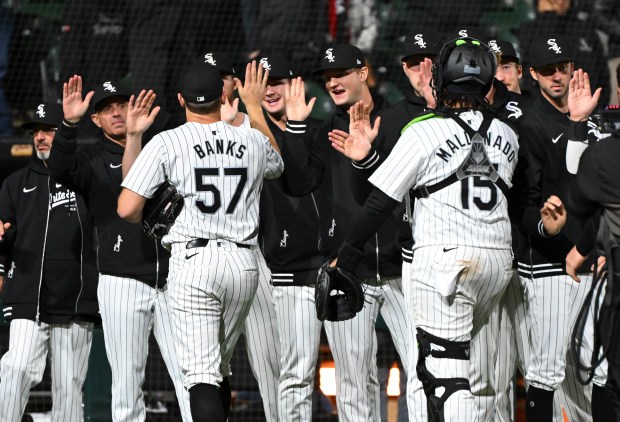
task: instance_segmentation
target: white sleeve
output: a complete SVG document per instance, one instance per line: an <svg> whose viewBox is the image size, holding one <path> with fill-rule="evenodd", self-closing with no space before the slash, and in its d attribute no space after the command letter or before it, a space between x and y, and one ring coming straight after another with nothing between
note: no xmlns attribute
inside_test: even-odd
<svg viewBox="0 0 620 422"><path fill-rule="evenodd" d="M401 202L411 187L416 185L419 175L419 171L422 161L427 154L424 149L421 141L412 128L410 128L400 137L390 154L377 170L376 170L368 180L374 185L390 197Z"/></svg>
<svg viewBox="0 0 620 422"><path fill-rule="evenodd" d="M264 178L269 179L274 179L279 177L282 173L284 169L284 164L282 159L279 153L272 147L270 142L268 138L259 132L262 139L265 145L265 149L266 165L265 174Z"/></svg>
<svg viewBox="0 0 620 422"><path fill-rule="evenodd" d="M146 198L151 198L159 186L165 181L164 162L166 162L166 152L164 147L162 137L156 136L145 146L138 156L127 175L123 181L122 186Z"/></svg>

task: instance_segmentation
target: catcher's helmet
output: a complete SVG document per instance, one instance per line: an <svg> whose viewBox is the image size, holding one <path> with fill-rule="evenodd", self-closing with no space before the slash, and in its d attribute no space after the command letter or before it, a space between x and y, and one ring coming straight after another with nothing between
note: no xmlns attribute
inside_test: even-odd
<svg viewBox="0 0 620 422"><path fill-rule="evenodd" d="M497 66L496 57L493 51L485 44L474 38L466 37L453 40L445 44L437 57L433 70L433 82L436 97L439 98L446 93L470 95L486 95L490 89L494 78Z"/></svg>

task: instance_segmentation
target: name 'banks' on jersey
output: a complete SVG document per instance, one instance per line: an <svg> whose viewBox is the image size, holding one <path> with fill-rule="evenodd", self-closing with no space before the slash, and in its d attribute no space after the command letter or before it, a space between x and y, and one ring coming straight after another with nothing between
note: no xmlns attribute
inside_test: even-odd
<svg viewBox="0 0 620 422"><path fill-rule="evenodd" d="M163 239L163 245L199 238L228 240L239 243L257 244L259 201L264 178L274 178L279 176L283 169L282 161L265 136L253 129L237 128L222 122L203 124L190 122L174 129L160 133L146 145L124 182L124 186L148 198L152 196L157 186L167 177L185 199L185 205L168 234Z"/></svg>
<svg viewBox="0 0 620 422"><path fill-rule="evenodd" d="M510 226L507 201L499 187L493 181L481 176L474 176L464 178L416 202L412 225L416 248L433 245L457 244L467 246L505 249L510 248ZM433 118L413 124L402 135L391 154L369 180L389 196L400 201L410 189L433 185L444 180L456 172L466 159L471 149L471 139L455 121L442 118ZM486 153L500 176L509 186L516 165L519 145L516 133L505 124L495 119L491 124L484 140ZM454 117L462 119L476 130L482 122L482 113L469 111Z"/></svg>

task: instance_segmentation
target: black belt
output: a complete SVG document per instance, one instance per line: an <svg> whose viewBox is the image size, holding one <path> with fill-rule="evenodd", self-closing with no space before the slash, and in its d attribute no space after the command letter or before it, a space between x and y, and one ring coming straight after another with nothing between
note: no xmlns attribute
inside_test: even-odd
<svg viewBox="0 0 620 422"><path fill-rule="evenodd" d="M186 243L186 249L204 247L208 245L210 241L210 239L205 239L199 238L201 239L195 239ZM251 245L248 245L239 243L235 243L235 245L239 248L251 249Z"/></svg>

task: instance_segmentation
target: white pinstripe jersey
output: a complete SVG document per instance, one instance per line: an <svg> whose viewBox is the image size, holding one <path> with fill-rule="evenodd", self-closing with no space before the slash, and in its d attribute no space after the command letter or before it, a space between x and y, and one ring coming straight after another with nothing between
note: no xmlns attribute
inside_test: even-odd
<svg viewBox="0 0 620 422"><path fill-rule="evenodd" d="M457 245L507 249L511 247L511 234L506 199L500 189L488 179L477 176L468 177L417 201L415 205L412 224L415 248L433 245ZM433 118L413 124L403 133L388 158L368 180L393 199L401 201L409 189L430 186L442 181L454 173L465 160L471 149L470 139L461 127L451 119ZM494 120L490 126L485 144L488 156L502 178L509 185L516 165L519 145L516 133L501 121ZM474 129L478 128L483 120L481 112L465 111L459 116Z"/></svg>
<svg viewBox="0 0 620 422"><path fill-rule="evenodd" d="M199 238L229 240L238 243L257 245L259 202L264 178L277 178L282 172L284 167L281 157L271 146L268 138L255 129L237 128L223 122L204 124L190 122L172 130L160 133L147 144L136 160L122 184L126 188L149 199L167 177L184 198L184 207L168 234L161 240L164 245Z"/></svg>

